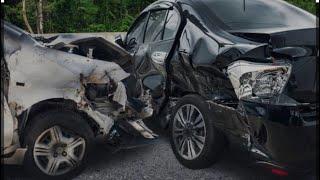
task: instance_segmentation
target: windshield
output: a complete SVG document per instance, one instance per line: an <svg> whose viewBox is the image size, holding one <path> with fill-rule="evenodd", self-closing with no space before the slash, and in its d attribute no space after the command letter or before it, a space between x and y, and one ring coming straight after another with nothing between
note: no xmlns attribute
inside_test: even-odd
<svg viewBox="0 0 320 180"><path fill-rule="evenodd" d="M198 11L201 15L205 21L209 21L209 23L213 23L226 30L252 29L267 28L292 28L297 29L312 28L316 27L316 17L313 15L305 11L287 3L281 0L198 0L193 2L198 5Z"/></svg>

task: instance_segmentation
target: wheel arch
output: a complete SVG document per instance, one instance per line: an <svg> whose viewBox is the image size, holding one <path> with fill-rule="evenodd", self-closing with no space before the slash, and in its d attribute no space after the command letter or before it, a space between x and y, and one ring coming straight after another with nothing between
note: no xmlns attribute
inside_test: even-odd
<svg viewBox="0 0 320 180"><path fill-rule="evenodd" d="M170 124L169 130L170 134L170 143L174 153L180 163L187 167L191 169L198 169L207 168L219 159L219 156L223 149L225 144L223 135L218 131L214 125L213 121L211 119L208 115L207 98L204 97L195 92L193 93L189 92L179 100L173 109ZM187 159L181 155L181 150L175 148L183 146L177 146L174 139L176 137L173 130L175 122L174 120L175 115L186 105L193 105L197 108L198 112L202 114L203 118L203 122L205 122L205 126L203 126L206 132L205 138L208 138L203 142L203 146L199 156L196 157L196 159ZM190 119L193 116L189 116ZM194 119L198 119L195 116ZM189 113L183 112L187 114Z"/></svg>
<svg viewBox="0 0 320 180"><path fill-rule="evenodd" d="M181 92L180 93L180 97L176 97L177 99L176 103L177 102L184 97L192 95L197 96L198 96L206 103L207 103L212 100L209 100L211 99L205 96L200 94L200 93L192 91L183 91ZM227 146L229 145L229 141L230 141L227 135L226 134L227 132L222 129L220 128L222 127L216 126L216 122L213 122L215 126L217 131L219 131L219 132L224 138ZM169 127L170 122L172 119L171 117L170 120L168 120L166 125L165 128L166 129L170 128ZM214 121L212 120L214 119L210 118L211 121ZM212 116L214 116L214 114L209 115Z"/></svg>
<svg viewBox="0 0 320 180"><path fill-rule="evenodd" d="M194 91L184 90L176 90L173 94L172 92L170 97L172 98L179 99L180 99L188 95L197 95L203 97L201 98L205 98L205 96L200 94L200 93ZM174 94L176 96L171 96Z"/></svg>
<svg viewBox="0 0 320 180"><path fill-rule="evenodd" d="M53 99L49 99L42 101L39 102L33 105L22 113L18 118L19 123L18 124L18 129L20 137L20 142L24 142L24 138L23 138L27 132L25 132L25 130L28 124L32 123L32 118L39 114L50 110L61 109L68 111L71 111L80 115L88 124L95 135L98 131L98 124L90 117L86 113L79 110L78 110L76 102L72 100L65 99L61 98L55 98Z"/></svg>
<svg viewBox="0 0 320 180"><path fill-rule="evenodd" d="M180 91L173 94L175 94L178 96L170 96L169 101L173 101L173 103L174 104L184 97L188 95L197 95L203 97L201 98L206 98L200 94L196 92L188 91ZM166 130L169 128L169 124L170 124L171 119L172 118L162 117L166 119L164 120L162 120L161 125L162 128ZM163 110L158 114L161 114L163 112L168 112L170 115L171 117L171 111L170 109L176 105L172 106L169 104L172 104L171 102L167 102L166 106L164 106L168 109L167 110Z"/></svg>

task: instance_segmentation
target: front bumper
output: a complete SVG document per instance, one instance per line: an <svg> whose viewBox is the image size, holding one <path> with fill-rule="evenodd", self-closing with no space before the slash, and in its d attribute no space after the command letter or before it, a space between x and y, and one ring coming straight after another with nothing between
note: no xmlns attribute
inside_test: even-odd
<svg viewBox="0 0 320 180"><path fill-rule="evenodd" d="M26 155L27 148L17 148L13 154L11 156L7 157L3 157L1 158L1 162L2 164L17 165L22 165L24 161L25 153Z"/></svg>

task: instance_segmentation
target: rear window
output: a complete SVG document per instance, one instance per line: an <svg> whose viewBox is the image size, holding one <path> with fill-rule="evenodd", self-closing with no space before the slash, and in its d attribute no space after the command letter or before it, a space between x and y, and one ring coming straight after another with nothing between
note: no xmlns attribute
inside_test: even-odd
<svg viewBox="0 0 320 180"><path fill-rule="evenodd" d="M198 6L198 13L202 16L205 21L208 20L226 30L252 29L267 28L286 28L290 27L297 28L311 28L316 26L316 20L315 16L303 10L289 4L281 0L198 0L194 1Z"/></svg>

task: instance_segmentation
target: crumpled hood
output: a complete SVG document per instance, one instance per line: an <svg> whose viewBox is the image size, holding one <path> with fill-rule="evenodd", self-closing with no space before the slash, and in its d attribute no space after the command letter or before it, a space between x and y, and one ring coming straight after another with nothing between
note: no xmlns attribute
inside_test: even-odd
<svg viewBox="0 0 320 180"><path fill-rule="evenodd" d="M86 113L97 126L97 135L107 135L114 124L115 120L131 118L132 127L142 135L147 138L154 138L155 134L150 131L146 130L145 126L141 119L152 116L153 110L149 102L147 102L146 112L141 114L132 112L128 104L127 89L123 81L132 75L123 69L122 65L128 65L125 67L130 67L130 56L120 48L102 38L73 35L64 35L49 39L34 38L26 32L2 20L3 30L1 34L4 41L3 46L4 59L6 68L10 77L8 85L8 105L13 116L19 116L25 112L29 112L35 105L39 105L43 102L56 102L69 103L80 112ZM95 99L90 98L93 91L98 92L103 91L101 98ZM149 97L147 93L143 98Z"/></svg>
<svg viewBox="0 0 320 180"><path fill-rule="evenodd" d="M70 44L79 44L84 42L93 41L95 40L100 42L104 44L115 51L116 51L122 55L123 56L129 56L129 53L128 53L122 48L112 43L101 37L94 37L82 34L62 34L55 36L54 36L47 39L51 42L45 43L45 46L55 49L59 49L64 46ZM40 36L36 36L34 37L38 37Z"/></svg>
<svg viewBox="0 0 320 180"><path fill-rule="evenodd" d="M124 71L117 63L93 59L78 55L61 51L44 46L32 38L22 30L8 23L4 22L3 34L4 40L4 54L11 77L10 82L9 97L8 99L9 103L18 105L17 113L19 114L30 107L37 102L52 98L60 98L71 99L80 102L83 85L88 83L101 84L109 83L110 79L119 85L120 81L130 76L130 74ZM73 42L78 38L74 38L69 42ZM28 91L28 95L24 94Z"/></svg>

